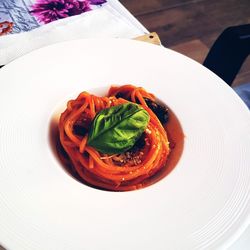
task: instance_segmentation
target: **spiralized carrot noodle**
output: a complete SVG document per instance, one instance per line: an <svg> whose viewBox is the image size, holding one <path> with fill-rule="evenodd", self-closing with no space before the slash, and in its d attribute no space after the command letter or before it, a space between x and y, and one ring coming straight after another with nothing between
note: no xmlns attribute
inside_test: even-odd
<svg viewBox="0 0 250 250"><path fill-rule="evenodd" d="M160 170L165 167L168 156L170 152L167 134L163 126L154 113L147 105L144 98L155 101L155 96L144 89L140 87L136 87L132 85L124 85L117 87L112 86L109 90L108 95L104 97L95 96L86 92L82 92L75 100L70 100L65 111L61 115L59 122L59 129L60 143L68 156L61 157L70 162L73 171L77 174L81 181L91 186L105 190L120 191L126 191L135 190L150 185L152 177ZM121 154L116 154L110 155L104 154L87 145L88 129L96 114L103 109L129 102L129 101L136 102L147 111L150 117L148 125L144 133L144 145L133 151L129 150ZM78 124L86 130L86 134L79 134L73 127Z"/></svg>

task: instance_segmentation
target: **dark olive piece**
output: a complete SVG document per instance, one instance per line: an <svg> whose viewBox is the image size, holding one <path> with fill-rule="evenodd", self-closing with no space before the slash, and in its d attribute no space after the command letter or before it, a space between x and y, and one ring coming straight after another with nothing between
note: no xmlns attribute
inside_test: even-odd
<svg viewBox="0 0 250 250"><path fill-rule="evenodd" d="M162 124L164 124L168 122L169 118L169 113L168 108L147 98L144 98L145 101L148 106L156 115Z"/></svg>
<svg viewBox="0 0 250 250"><path fill-rule="evenodd" d="M146 135L144 131L143 133L140 137L136 142L131 150L132 151L137 151L138 149L142 149L145 145L145 139Z"/></svg>
<svg viewBox="0 0 250 250"><path fill-rule="evenodd" d="M74 124L73 127L73 133L77 135L82 136L86 135L87 131L88 133L87 129L79 124Z"/></svg>
<svg viewBox="0 0 250 250"><path fill-rule="evenodd" d="M125 93L121 92L118 93L114 96L117 98L121 98L126 100L131 101L131 100L128 96L126 92Z"/></svg>
<svg viewBox="0 0 250 250"><path fill-rule="evenodd" d="M148 106L156 115L162 124L166 124L167 123L169 119L169 115L168 108L153 101L147 98L144 98L144 99ZM131 99L125 94L127 93L118 93L117 95L116 93L116 98L121 98L125 99L129 101L131 101ZM136 97L136 103L140 103L140 102Z"/></svg>
<svg viewBox="0 0 250 250"><path fill-rule="evenodd" d="M119 92L114 96L117 98L121 98L125 99L125 97L124 93L120 92Z"/></svg>

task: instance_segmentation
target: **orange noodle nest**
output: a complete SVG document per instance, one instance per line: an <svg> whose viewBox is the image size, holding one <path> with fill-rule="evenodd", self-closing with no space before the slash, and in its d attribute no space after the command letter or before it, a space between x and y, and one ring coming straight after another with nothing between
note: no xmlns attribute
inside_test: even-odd
<svg viewBox="0 0 250 250"><path fill-rule="evenodd" d="M83 182L95 187L106 190L119 191L127 191L141 188L150 184L151 178L160 170L165 166L170 151L167 134L163 126L153 111L147 105L144 98L155 101L155 97L144 89L140 87L136 87L131 85L122 85L124 86L110 88L107 96L103 97L96 96L85 92L80 93L76 99L68 101L66 110L61 115L59 122L59 130L60 142L67 156L61 157L64 161L70 162L71 168ZM98 112L104 109L129 102L128 100L141 106L148 112L150 119L143 136L144 143L143 146L136 149L131 149L121 154L108 155L97 151L92 147L87 145L88 133L88 128ZM75 133L74 126L80 123L86 130L86 134L80 135Z"/></svg>

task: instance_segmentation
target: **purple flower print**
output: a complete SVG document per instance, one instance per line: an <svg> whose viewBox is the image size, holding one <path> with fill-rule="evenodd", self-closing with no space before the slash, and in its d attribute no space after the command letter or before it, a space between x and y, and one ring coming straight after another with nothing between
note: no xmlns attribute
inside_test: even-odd
<svg viewBox="0 0 250 250"><path fill-rule="evenodd" d="M93 5L97 5L102 4L108 2L105 0L90 0L90 3Z"/></svg>
<svg viewBox="0 0 250 250"><path fill-rule="evenodd" d="M77 15L87 11L91 10L90 5L90 1L88 0L38 0L35 4L31 6L31 12L38 20L39 21L46 24L53 21L67 17Z"/></svg>

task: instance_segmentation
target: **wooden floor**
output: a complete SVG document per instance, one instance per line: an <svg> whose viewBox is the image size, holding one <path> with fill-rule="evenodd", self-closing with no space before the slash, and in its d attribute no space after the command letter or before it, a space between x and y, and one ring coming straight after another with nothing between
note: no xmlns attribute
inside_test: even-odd
<svg viewBox="0 0 250 250"><path fill-rule="evenodd" d="M228 27L243 24L250 23L250 0L144 0L140 1L134 0L119 0L150 32L157 32L163 45L169 48L173 49L186 55L201 63L202 63L212 45L215 40L224 29ZM247 82L250 82L250 56L243 66L233 84L236 85Z"/></svg>

